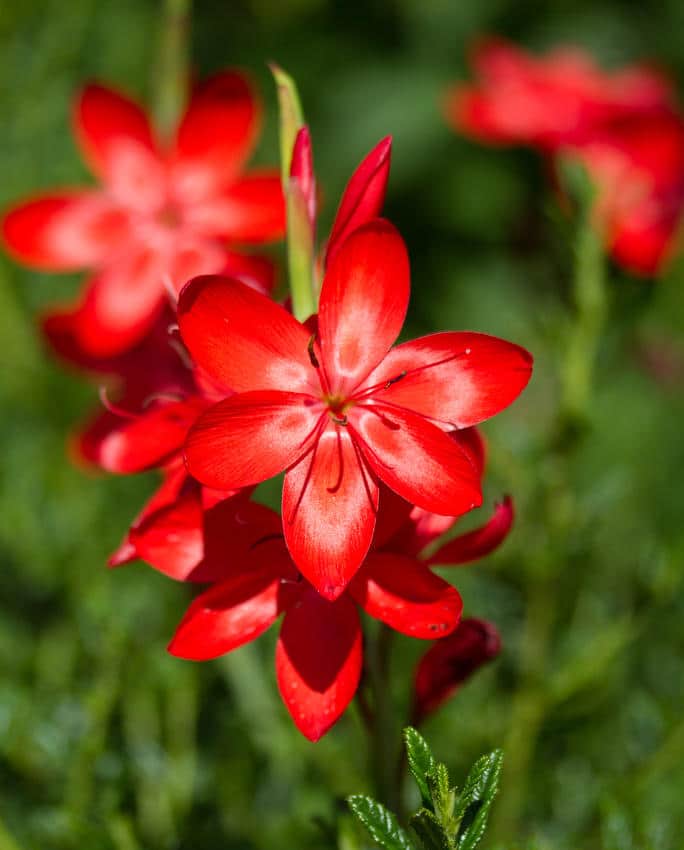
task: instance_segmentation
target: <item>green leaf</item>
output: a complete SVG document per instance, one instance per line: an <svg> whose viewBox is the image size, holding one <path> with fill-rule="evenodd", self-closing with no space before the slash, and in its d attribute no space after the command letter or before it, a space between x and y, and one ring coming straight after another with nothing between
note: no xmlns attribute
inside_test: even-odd
<svg viewBox="0 0 684 850"><path fill-rule="evenodd" d="M423 850L451 850L451 846L449 840L442 827L433 813L425 808L421 808L418 812L411 817L410 825L416 834Z"/></svg>
<svg viewBox="0 0 684 850"><path fill-rule="evenodd" d="M436 817L448 833L452 823L455 801L455 793L449 786L449 777L447 767L442 763L437 763L434 768L427 776L427 782Z"/></svg>
<svg viewBox="0 0 684 850"><path fill-rule="evenodd" d="M367 829L374 840L386 850L415 850L406 832L402 829L393 813L392 813L381 804L372 798L364 795L352 795L346 799L352 811Z"/></svg>
<svg viewBox="0 0 684 850"><path fill-rule="evenodd" d="M414 727L406 727L403 732L409 767L419 789L425 804L431 807L431 799L427 776L436 768L436 760L427 742Z"/></svg>
<svg viewBox="0 0 684 850"><path fill-rule="evenodd" d="M299 129L303 126L304 121L301 103L296 85L292 77L276 64L274 63L269 66L276 84L279 104L280 126L280 147L281 179L283 187L287 186L289 179L291 159L295 138Z"/></svg>
<svg viewBox="0 0 684 850"><path fill-rule="evenodd" d="M503 757L502 750L497 750L480 758L471 769L458 802L456 817L460 823L456 845L459 850L473 850L481 840L486 827L490 808L497 792Z"/></svg>

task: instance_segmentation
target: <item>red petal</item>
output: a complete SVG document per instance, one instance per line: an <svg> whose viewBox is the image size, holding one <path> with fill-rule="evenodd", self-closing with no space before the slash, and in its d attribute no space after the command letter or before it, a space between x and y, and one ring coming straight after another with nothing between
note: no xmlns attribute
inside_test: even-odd
<svg viewBox="0 0 684 850"><path fill-rule="evenodd" d="M291 608L286 614L276 648L276 671L279 690L287 708L300 731L311 741L316 741L330 729L344 711L356 692L362 668L362 634L355 606L346 595L333 603L325 600L312 591L304 593L299 604Z"/></svg>
<svg viewBox="0 0 684 850"><path fill-rule="evenodd" d="M313 240L315 236L316 212L316 183L313 162L312 146L309 128L304 126L298 130L293 148L290 166L290 191L292 191L292 184L295 183L304 202L307 212Z"/></svg>
<svg viewBox="0 0 684 850"><path fill-rule="evenodd" d="M75 118L76 135L86 158L95 172L108 182L117 180L131 158L147 161L157 157L157 148L150 123L143 109L136 103L117 92L96 84L91 84L84 89L76 103Z"/></svg>
<svg viewBox="0 0 684 850"><path fill-rule="evenodd" d="M373 394L374 398L411 409L448 427L464 428L478 423L500 412L516 398L528 383L532 370L532 356L519 346L488 335L473 333L446 332L431 335L400 345L391 351L376 370L372 372L365 383L369 387L379 387Z"/></svg>
<svg viewBox="0 0 684 850"><path fill-rule="evenodd" d="M421 416L404 409L377 404L372 406L360 406L352 409L349 418L350 426L357 431L364 445L364 452L372 469L389 487L409 502L436 513L454 516L467 512L481 503L481 496L479 475L468 453L453 439Z"/></svg>
<svg viewBox="0 0 684 850"><path fill-rule="evenodd" d="M268 389L296 392L320 392L318 379L309 359L308 348L310 336L307 330L279 305L239 281L219 276L205 276L190 281L181 292L178 305L178 318L183 340L197 364L223 385L231 387L237 392Z"/></svg>
<svg viewBox="0 0 684 850"><path fill-rule="evenodd" d="M148 252L143 250L131 254L106 269L90 280L83 303L74 314L74 329L77 333L78 343L83 351L94 357L105 357L119 354L138 344L154 325L163 310L166 296L163 285L162 272L156 257Z"/></svg>
<svg viewBox="0 0 684 850"><path fill-rule="evenodd" d="M203 513L200 489L198 483L188 479L184 488L172 503L146 515L133 526L129 534L129 542L135 549L137 557L171 578L181 581L203 581L201 577L196 576L197 568L202 560L204 552Z"/></svg>
<svg viewBox="0 0 684 850"><path fill-rule="evenodd" d="M136 518L132 526L133 529L147 517L152 515L159 510L174 503L186 484L188 478L185 468L182 464L171 464L166 468L163 482L148 501ZM128 563L138 558L137 550L130 540L130 528L121 544L108 560L108 566L117 567Z"/></svg>
<svg viewBox="0 0 684 850"><path fill-rule="evenodd" d="M319 336L322 358L333 395L347 396L385 356L401 330L408 306L410 282L409 264L405 245L398 231L388 222L378 219L362 226L344 241L329 266L322 285L319 312Z"/></svg>
<svg viewBox="0 0 684 850"><path fill-rule="evenodd" d="M325 261L327 266L339 249L343 241L359 226L379 216L384 203L390 167L392 139L390 135L379 142L364 159L353 174L343 194L330 234Z"/></svg>
<svg viewBox="0 0 684 850"><path fill-rule="evenodd" d="M89 457L107 471L127 474L158 466L175 454L179 454L188 431L206 405L203 400L194 399L190 401L164 404L130 420L119 419L118 425L102 438L99 447L91 446Z"/></svg>
<svg viewBox="0 0 684 850"><path fill-rule="evenodd" d="M380 620L400 632L416 638L433 639L447 634L455 629L460 619L463 603L456 589L434 574L424 565L411 558L393 554L376 552L370 554L350 585L350 591L356 600L370 616Z"/></svg>
<svg viewBox="0 0 684 850"><path fill-rule="evenodd" d="M242 572L212 587L194 600L180 624L168 648L171 655L192 660L208 660L226 653L256 638L272 624L281 612L280 590L281 576L274 567Z"/></svg>
<svg viewBox="0 0 684 850"><path fill-rule="evenodd" d="M443 545L428 560L429 564L454 565L467 563L484 557L496 549L504 540L510 531L514 517L513 503L510 497L506 496L502 504L496 505L494 513L487 523L479 528L457 537Z"/></svg>
<svg viewBox="0 0 684 850"><path fill-rule="evenodd" d="M274 511L247 498L249 491L241 491L232 498L224 499L208 509L205 503L204 526L204 551L203 560L190 579L194 581L218 581L226 578L231 571L248 562L255 566L267 563L272 554L270 540L279 538L280 542L275 557L279 564L283 562L280 553L286 551L282 537L282 524L280 516Z"/></svg>
<svg viewBox="0 0 684 850"><path fill-rule="evenodd" d="M187 210L185 217L187 224L202 233L214 237L219 237L236 242L259 244L282 238L285 231L285 206L279 174L276 170L247 174L235 182L219 196L206 200Z"/></svg>
<svg viewBox="0 0 684 850"><path fill-rule="evenodd" d="M174 181L181 196L186 199L195 199L213 194L226 184L233 181L240 172L251 153L259 130L259 107L247 79L236 71L221 72L208 79L194 91L187 111L178 129L175 150Z"/></svg>
<svg viewBox="0 0 684 850"><path fill-rule="evenodd" d="M329 599L337 598L361 564L371 544L378 502L378 488L361 456L357 451L348 431L331 423L317 441L314 449L286 474L283 492L282 514L286 542L295 563L321 595Z"/></svg>
<svg viewBox="0 0 684 850"><path fill-rule="evenodd" d="M496 629L492 624L476 619L465 619L451 635L436 642L422 658L416 670L414 686L414 702L412 723L417 725L442 704L481 666L498 655L501 647L500 638Z"/></svg>
<svg viewBox="0 0 684 850"><path fill-rule="evenodd" d="M49 271L67 271L99 265L115 251L129 235L129 215L117 204L102 193L85 191L74 191L36 198L10 209L2 221L2 233L5 244L11 254L20 262Z"/></svg>
<svg viewBox="0 0 684 850"><path fill-rule="evenodd" d="M303 395L270 390L238 394L216 404L200 417L188 436L185 448L186 461L191 474L208 486L220 489L235 489L261 482L281 472L300 458L307 448L307 442L315 430L321 415L319 407L310 407L311 397Z"/></svg>
<svg viewBox="0 0 684 850"><path fill-rule="evenodd" d="M276 279L276 267L274 261L268 257L256 255L248 255L231 251L226 253L226 259L225 266L220 270L220 274L235 278L262 293L268 295L274 290Z"/></svg>

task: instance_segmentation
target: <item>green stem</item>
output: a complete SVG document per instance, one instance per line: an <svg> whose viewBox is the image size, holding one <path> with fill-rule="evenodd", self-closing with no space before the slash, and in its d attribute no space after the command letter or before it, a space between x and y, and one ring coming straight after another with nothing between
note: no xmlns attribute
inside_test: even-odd
<svg viewBox="0 0 684 850"><path fill-rule="evenodd" d="M396 750L399 737L395 722L391 691L391 678L390 674L393 633L386 625L380 624L374 637L369 646L369 683L373 697L373 723L369 733L369 752L375 789L379 800L396 813L400 807L400 787L401 777L397 770L398 759Z"/></svg>
<svg viewBox="0 0 684 850"><path fill-rule="evenodd" d="M187 93L189 78L189 50L190 12L191 0L162 0L159 53L155 71L155 79L153 103L153 112L157 129L163 139L168 139L174 131L187 102Z"/></svg>
<svg viewBox="0 0 684 850"><path fill-rule="evenodd" d="M546 469L539 476L543 483L533 502L545 507L544 524L547 531L545 541L530 566L527 583L526 615L520 662L521 682L514 696L505 751L504 791L497 809L494 834L499 841L508 841L511 835L518 835L528 795L529 778L538 740L549 708L548 678L559 599L555 584L556 575L568 565L558 553L568 552L576 516L575 502L570 481L573 458L588 428L595 365L606 312L606 298L603 251L600 233L595 226L593 196L588 191L582 208L576 237L573 288L574 311L559 368L560 404L548 451L542 455L548 457Z"/></svg>
<svg viewBox="0 0 684 850"><path fill-rule="evenodd" d="M303 322L318 311L314 294L313 258L314 250L305 210L300 195L294 187L286 189L287 216L287 251L288 269L293 316Z"/></svg>
<svg viewBox="0 0 684 850"><path fill-rule="evenodd" d="M594 221L594 204L589 198L583 208L575 249L575 268L573 284L573 296L575 312L571 326L564 359L561 365L561 385L562 391L560 417L560 425L566 431L583 430L587 423L591 400L593 377L599 342L605 319L607 306L604 256L600 231Z"/></svg>

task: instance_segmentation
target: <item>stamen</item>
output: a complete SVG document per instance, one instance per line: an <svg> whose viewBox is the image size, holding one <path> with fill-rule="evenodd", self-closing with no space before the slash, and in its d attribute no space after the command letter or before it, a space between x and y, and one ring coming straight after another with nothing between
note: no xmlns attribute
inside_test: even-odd
<svg viewBox="0 0 684 850"><path fill-rule="evenodd" d="M178 302L178 293L169 274L165 273L162 277L162 283L172 305L175 308Z"/></svg>
<svg viewBox="0 0 684 850"><path fill-rule="evenodd" d="M409 370L404 370L397 375L384 382L373 385L364 389L357 394L353 394L353 400L359 400L364 399L378 391L387 389L397 382L408 376L412 376L428 369L440 366L464 356L470 355L472 350L469 347L464 350L437 361L427 363Z"/></svg>
<svg viewBox="0 0 684 850"><path fill-rule="evenodd" d="M332 421L337 424L345 427L348 423L348 417L345 415L341 417L331 414Z"/></svg>
<svg viewBox="0 0 684 850"><path fill-rule="evenodd" d="M310 338L307 349L310 361L312 365L315 369L320 369L320 364L315 354L314 347L316 338L314 333Z"/></svg>
<svg viewBox="0 0 684 850"><path fill-rule="evenodd" d="M102 404L109 412L119 417L132 420L140 418L140 414L129 411L116 405L108 398L106 386L102 385L99 388L99 397Z"/></svg>
<svg viewBox="0 0 684 850"><path fill-rule="evenodd" d="M171 393L157 392L159 393L154 393L145 398L143 405L143 409L149 408L151 404L157 401L165 401L173 403L182 402L185 398L179 393Z"/></svg>
<svg viewBox="0 0 684 850"><path fill-rule="evenodd" d="M407 371L403 369L403 371L393 378L389 379L386 383L384 388L386 389L399 381L407 375Z"/></svg>

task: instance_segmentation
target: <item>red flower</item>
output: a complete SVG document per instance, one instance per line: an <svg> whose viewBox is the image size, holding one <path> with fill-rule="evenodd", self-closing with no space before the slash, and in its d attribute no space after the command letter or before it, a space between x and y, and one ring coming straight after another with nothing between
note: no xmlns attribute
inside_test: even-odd
<svg viewBox="0 0 684 850"><path fill-rule="evenodd" d="M474 619L464 619L450 635L435 642L420 661L415 673L412 715L412 725L418 725L455 693L458 689L476 670L499 654L501 647L500 637L494 625L485 621Z"/></svg>
<svg viewBox="0 0 684 850"><path fill-rule="evenodd" d="M677 235L684 204L684 120L670 113L627 120L594 136L582 144L568 148L567 152L579 157L586 167L598 190L597 217L602 228L611 254L618 264L636 274L654 276L670 258L678 247Z"/></svg>
<svg viewBox="0 0 684 850"><path fill-rule="evenodd" d="M449 96L447 107L449 121L458 129L490 143L527 144L553 151L561 144L581 142L601 128L630 115L646 115L666 110L672 101L672 85L655 71L638 66L610 73L602 71L588 54L575 47L556 48L538 59L502 39L486 39L474 51L472 64L479 79L474 85L458 85Z"/></svg>
<svg viewBox="0 0 684 850"><path fill-rule="evenodd" d="M106 357L134 346L149 331L165 305L165 281L177 288L196 274L222 271L232 262L226 243L259 243L282 236L284 228L284 207L279 179L275 170L242 174L258 132L259 108L245 79L235 72L224 72L209 79L196 90L169 146L158 141L143 110L117 92L90 84L79 98L75 112L76 134L90 167L103 183L103 188L59 191L28 202L11 210L3 221L3 234L9 250L21 261L38 268L61 272L89 267L96 271L71 319L80 348L96 357Z"/></svg>
<svg viewBox="0 0 684 850"><path fill-rule="evenodd" d="M259 636L284 612L284 617L276 650L276 668L279 691L298 728L310 740L316 741L337 721L355 694L362 670L362 633L355 601L371 615L406 635L426 639L451 632L459 622L462 606L458 592L442 579L410 560L398 570L393 559L380 554L371 554L346 592L333 601L322 598L297 571L281 537L273 540L272 527L281 520L273 513L269 526L263 530L263 541L246 552L240 565L233 557L229 576L194 599L168 648L173 655L192 660L207 660L226 653Z"/></svg>
<svg viewBox="0 0 684 850"><path fill-rule="evenodd" d="M200 368L238 393L214 406L191 429L185 449L189 472L209 487L230 489L253 485L286 469L282 507L285 538L294 562L320 593L330 600L338 597L367 554L375 527L379 481L422 509L454 517L481 503L479 478L470 457L446 432L481 422L511 404L528 382L532 368L530 355L518 346L477 333L439 333L391 348L403 324L409 296L409 267L405 248L399 233L388 223L378 219L360 227L346 238L328 266L321 292L318 328L314 333L273 302L234 280L208 276L191 281L181 293L178 311L182 338Z"/></svg>

